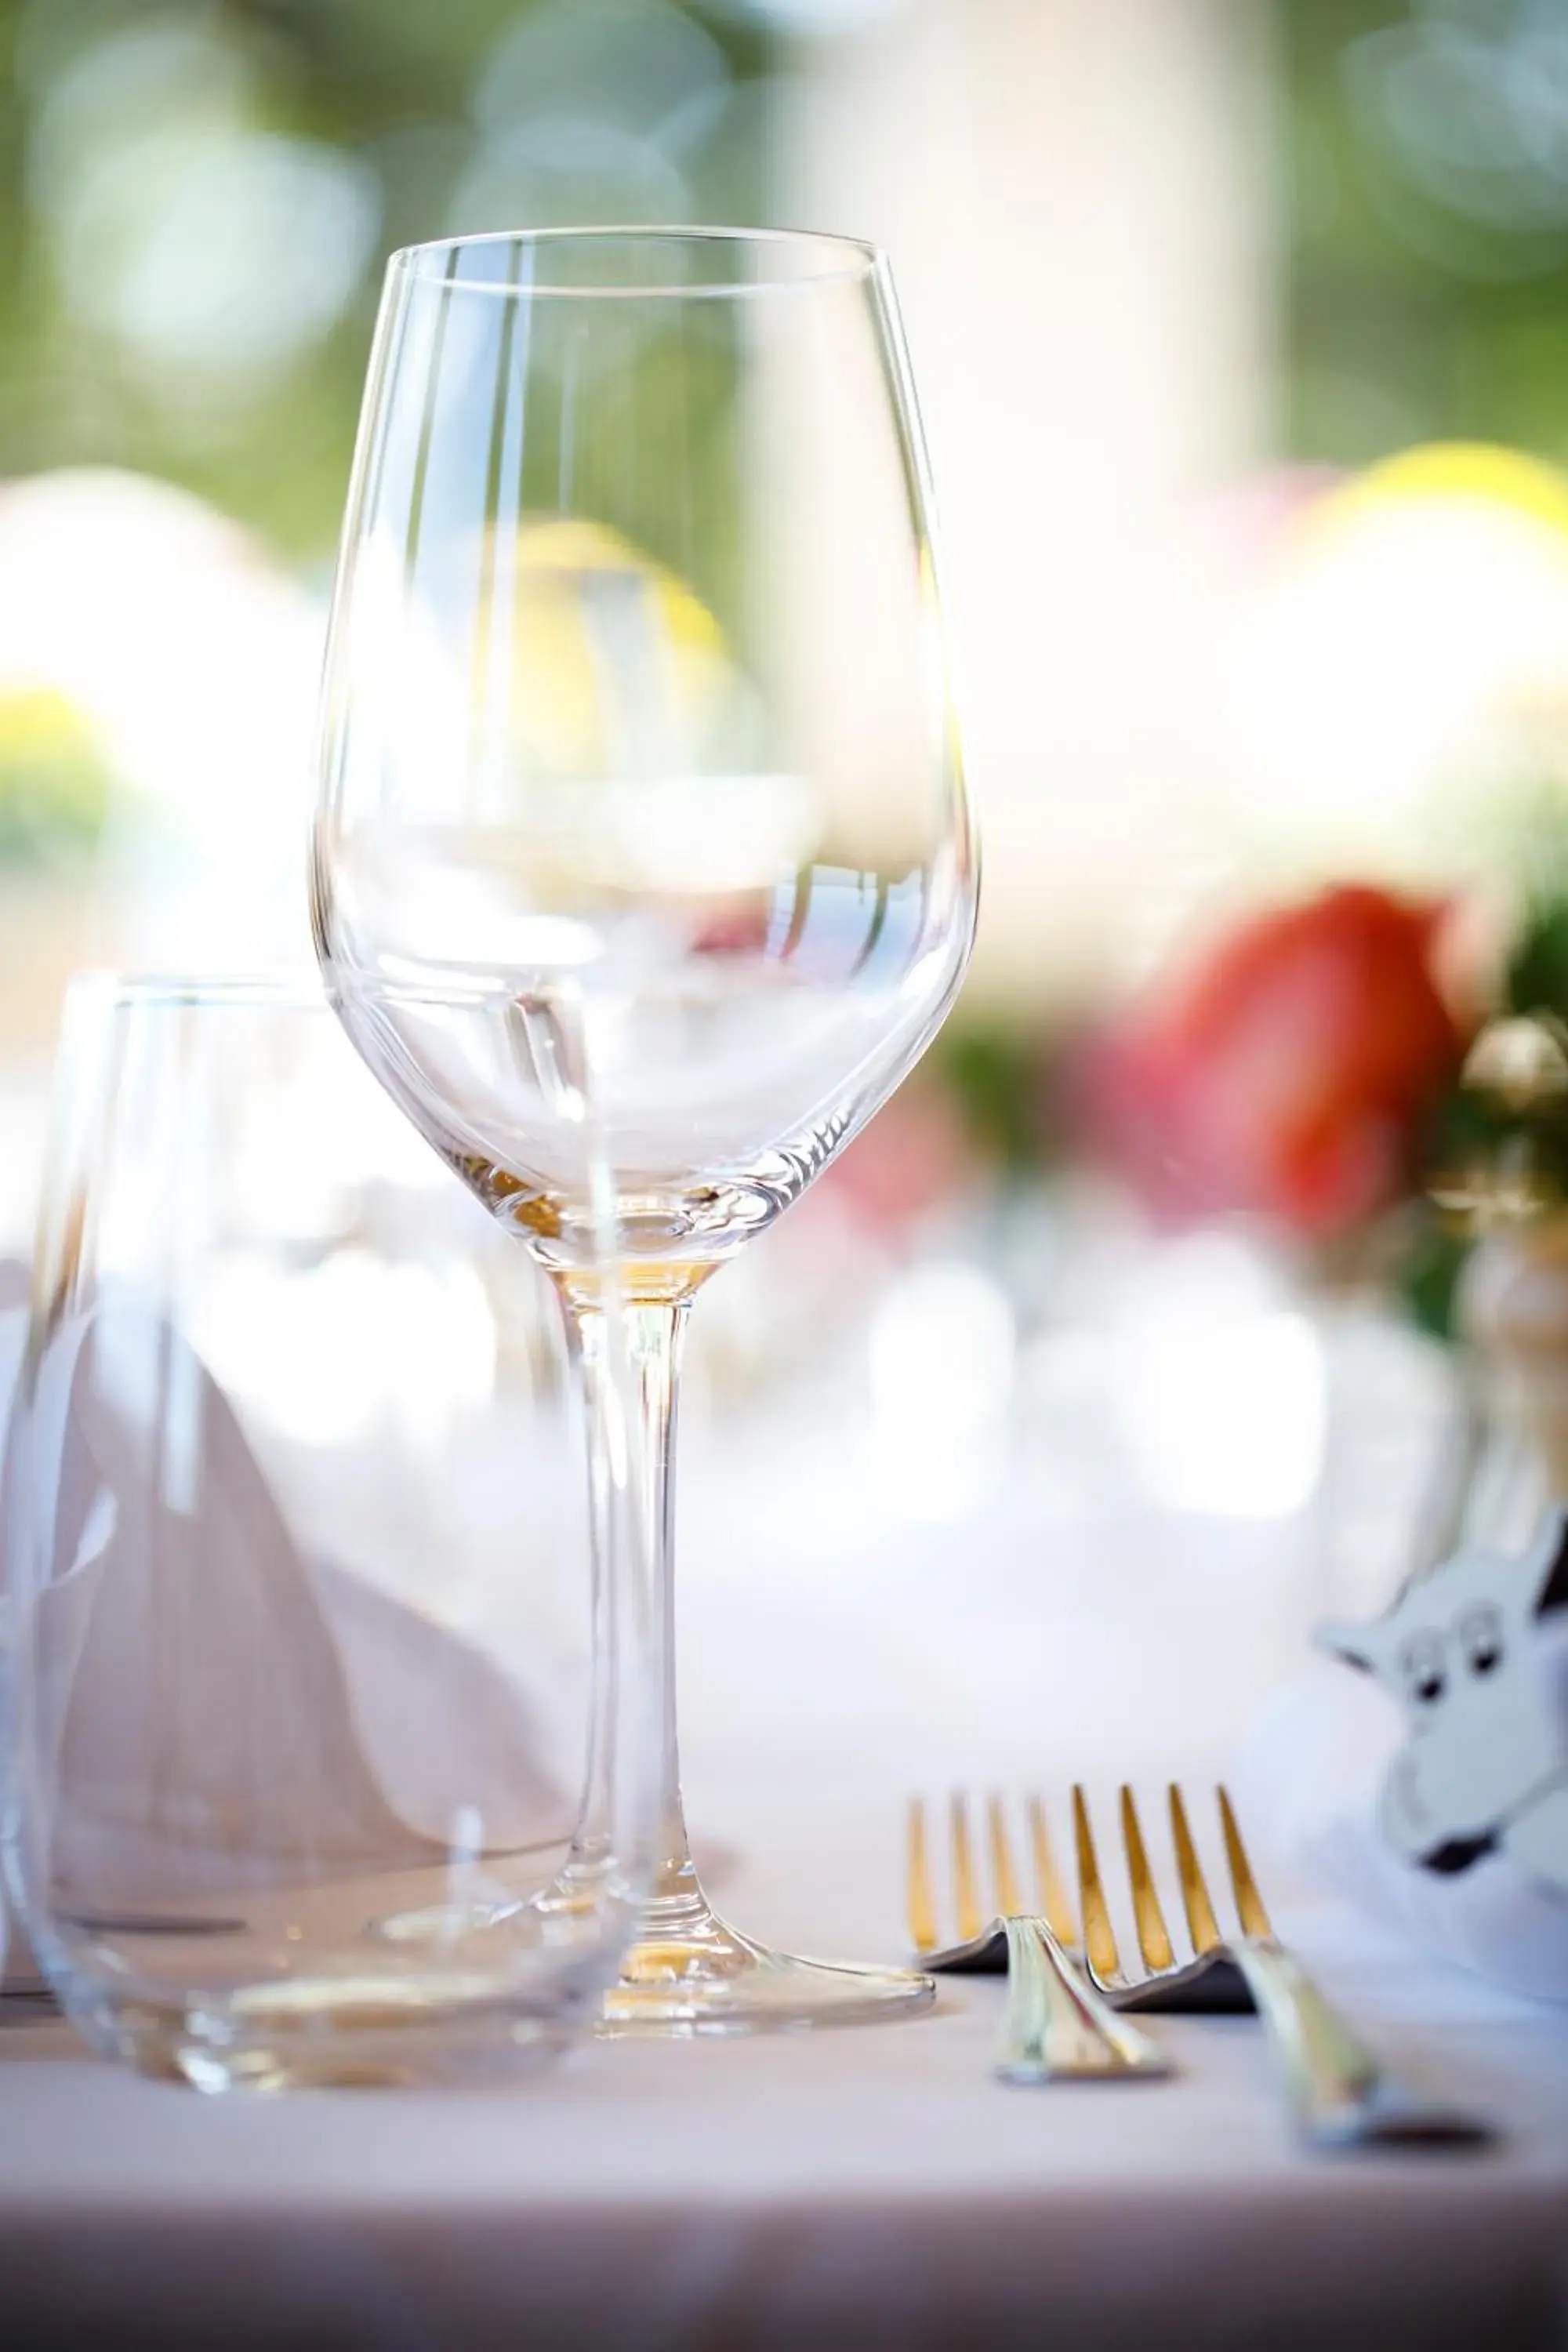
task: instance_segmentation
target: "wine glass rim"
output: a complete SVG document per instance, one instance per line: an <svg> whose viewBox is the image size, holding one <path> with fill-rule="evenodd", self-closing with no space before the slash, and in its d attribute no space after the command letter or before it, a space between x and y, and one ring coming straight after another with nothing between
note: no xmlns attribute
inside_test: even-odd
<svg viewBox="0 0 1568 2352"><path fill-rule="evenodd" d="M330 999L318 972L301 967L187 972L106 969L84 971L72 978L69 992L73 998L95 998L115 1010L146 1007L174 1008L255 1008L278 1011L331 1011Z"/></svg>
<svg viewBox="0 0 1568 2352"><path fill-rule="evenodd" d="M521 245L542 251L620 243L650 249L660 245L765 247L778 255L801 254L803 267L776 277L759 279L714 278L694 282L604 284L541 281L536 276L518 284L447 278L451 291L526 299L745 299L807 285L863 280L879 275L885 264L881 249L869 241L837 232L682 224L605 224L478 232L428 240L393 250L388 270L427 278L437 258L487 247ZM806 256L816 256L816 266L804 266Z"/></svg>

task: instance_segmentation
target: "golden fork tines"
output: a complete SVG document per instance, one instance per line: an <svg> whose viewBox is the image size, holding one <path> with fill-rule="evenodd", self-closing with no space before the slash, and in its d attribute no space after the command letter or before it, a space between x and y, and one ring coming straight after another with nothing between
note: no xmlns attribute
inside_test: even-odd
<svg viewBox="0 0 1568 2352"><path fill-rule="evenodd" d="M1016 1864L1004 1801L994 1791L984 1800L984 1868L968 1799L958 1790L947 1801L947 1881L952 1941L970 1942L981 1937L991 1920L1037 1910L1064 1948L1081 1948L1101 1982L1125 1983L1085 1790L1075 1783L1071 1797L1079 1903L1076 1912L1057 1862L1046 1806L1038 1794L1028 1794L1023 1804L1025 1867ZM1124 1784L1120 1790L1120 1826L1139 1951L1147 1970L1161 1974L1179 1965L1160 1900L1133 1791ZM906 1906L911 1942L921 1954L935 1950L944 1940L942 1906L925 1802L917 1796L909 1802ZM1173 1782L1168 1789L1171 1841L1193 1953L1206 1955L1225 1941L1195 1846L1182 1791ZM1268 1937L1271 1931L1227 1793L1222 1786L1215 1793L1237 1920L1245 1936Z"/></svg>
<svg viewBox="0 0 1568 2352"><path fill-rule="evenodd" d="M1124 1785L1121 1791L1121 1831L1128 1865L1138 1941L1145 1965L1153 1969L1165 1969L1175 1966L1175 1958L1156 1891L1131 1788Z"/></svg>
<svg viewBox="0 0 1568 2352"><path fill-rule="evenodd" d="M1179 1966L1159 1898L1133 1792L1125 1783L1119 1791L1120 1823L1139 1952L1147 1970L1159 1975ZM1085 1952L1097 1977L1110 1984L1124 1980L1099 1863L1087 1799L1080 1784L1072 1792ZM1171 1837L1191 1944L1195 1956L1209 1954L1225 1942L1197 1853L1181 1789L1173 1782L1167 1787ZM1222 1785L1215 1791L1240 1931L1247 1937L1268 1937L1272 1931L1249 1864L1229 1796Z"/></svg>
<svg viewBox="0 0 1568 2352"><path fill-rule="evenodd" d="M1026 1909L1013 1868L1002 1801L994 1792L986 1801L987 1838L997 1914L1004 1918L1020 1915Z"/></svg>
<svg viewBox="0 0 1568 2352"><path fill-rule="evenodd" d="M1173 1842L1189 1931L1195 1952L1212 1951L1223 1940L1195 1850L1180 1787L1172 1782L1167 1792Z"/></svg>
<svg viewBox="0 0 1568 2352"><path fill-rule="evenodd" d="M1036 1881L1043 1914L1059 1943L1070 1947L1077 1942L1077 1924L1066 1888L1057 1864L1042 1800L1033 1793L1025 1801Z"/></svg>
<svg viewBox="0 0 1568 2352"><path fill-rule="evenodd" d="M917 1952L933 1950L939 1941L931 1889L923 1803L917 1798L911 1800L909 1806L907 1867L907 1911L911 1941Z"/></svg>
<svg viewBox="0 0 1568 2352"><path fill-rule="evenodd" d="M968 1801L962 1792L953 1792L948 1807L949 1873L955 1940L967 1943L980 1937L992 1918L1021 1916L1033 1905L1059 1940L1069 1945L1077 1941L1076 1923L1056 1861L1044 1803L1036 1794L1026 1799L1024 1811L1032 1890L1016 1865L1003 1799L994 1793L985 1801L985 1849L992 1898L989 1908L982 1898ZM911 1941L918 1953L932 1951L942 1941L925 1804L918 1796L909 1807L907 1864L907 1913Z"/></svg>
<svg viewBox="0 0 1568 2352"><path fill-rule="evenodd" d="M1083 1787L1074 1784L1072 1799L1080 1913L1083 1927L1083 1949L1092 1969L1102 1983L1114 1984L1121 1978L1120 1959L1105 1895Z"/></svg>
<svg viewBox="0 0 1568 2352"><path fill-rule="evenodd" d="M965 1942L980 1935L984 1925L980 1906L970 1834L967 1807L962 1795L955 1791L950 1803L950 1834L952 1853L952 1868L958 1937Z"/></svg>
<svg viewBox="0 0 1568 2352"><path fill-rule="evenodd" d="M1228 1867L1243 1933L1250 1937L1270 1938L1274 1931L1256 1885L1236 1818L1224 1786L1216 1791Z"/></svg>

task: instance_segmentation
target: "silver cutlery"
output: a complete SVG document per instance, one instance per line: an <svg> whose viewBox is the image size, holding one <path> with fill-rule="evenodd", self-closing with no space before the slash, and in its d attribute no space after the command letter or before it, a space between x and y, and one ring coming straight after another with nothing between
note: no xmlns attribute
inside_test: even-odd
<svg viewBox="0 0 1568 2352"><path fill-rule="evenodd" d="M1005 2082L1030 2084L1061 2079L1157 2078L1171 2072L1167 2056L1143 2032L1118 2013L1071 1964L1052 1923L1051 1908L1061 1920L1062 1890L1041 1867L1041 1847L1030 1828L1041 1907L1030 1913L1021 1895L999 1799L987 1801L987 1838L996 1915L993 1927L983 1936L984 1922L966 1800L958 1793L951 1801L949 1825L952 1885L960 1943L942 1953L923 1802L911 1799L909 1814L907 1887L910 1937L925 1965L937 1954L949 1967L962 1964L952 1957L996 1937L1007 1953L1008 1996L995 2071Z"/></svg>
<svg viewBox="0 0 1568 2352"><path fill-rule="evenodd" d="M1399 2079L1329 2002L1294 1953L1279 1941L1259 1893L1233 1808L1223 1787L1215 1791L1237 1925L1235 1932L1222 1931L1200 1863L1181 1790L1173 1782L1168 1792L1171 1836L1190 1946L1189 1955L1179 1958L1162 1909L1131 1789L1122 1786L1120 1799L1121 1830L1142 1969L1124 1969L1110 1919L1085 1794L1075 1786L1073 1802L1084 1970L1109 2001L1119 2006L1191 1988L1227 1960L1238 1970L1269 2035L1285 2080L1291 2112L1299 2131L1312 2146L1332 2147L1417 2141L1475 2142L1492 2136L1481 2118L1428 2100Z"/></svg>

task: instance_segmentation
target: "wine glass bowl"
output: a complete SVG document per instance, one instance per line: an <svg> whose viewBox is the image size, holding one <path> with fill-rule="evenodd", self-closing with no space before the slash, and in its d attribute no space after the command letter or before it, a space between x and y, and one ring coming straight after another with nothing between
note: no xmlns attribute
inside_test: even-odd
<svg viewBox="0 0 1568 2352"><path fill-rule="evenodd" d="M974 930L977 859L947 688L923 454L888 268L874 250L846 238L736 230L581 230L454 239L393 257L373 355L333 604L312 866L314 931L330 993L363 1056L416 1127L557 1280L592 1404L603 1376L595 1240L613 1216L652 1465L642 1507L668 1592L672 1421L681 1318L700 1282L788 1207L878 1108L926 1046L957 992ZM823 1986L718 1927L700 1898L681 1828L669 1703L666 1882L624 1981L663 2022L693 2028L781 2021L919 1998L919 1979ZM589 1790L579 1843L595 1852L599 1796Z"/></svg>

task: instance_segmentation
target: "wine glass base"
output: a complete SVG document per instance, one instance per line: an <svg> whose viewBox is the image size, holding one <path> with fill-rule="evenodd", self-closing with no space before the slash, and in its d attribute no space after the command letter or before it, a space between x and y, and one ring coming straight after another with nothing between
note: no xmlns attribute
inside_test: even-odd
<svg viewBox="0 0 1568 2352"><path fill-rule="evenodd" d="M745 1937L719 1919L703 1903L696 1916L677 1921L650 1917L624 1960L620 1976L605 1995L597 2033L603 2039L646 2033L678 2037L791 2030L825 2025L866 2023L912 2014L931 2006L936 1991L932 1979L915 1971L848 1963L829 1963L780 1953Z"/></svg>

